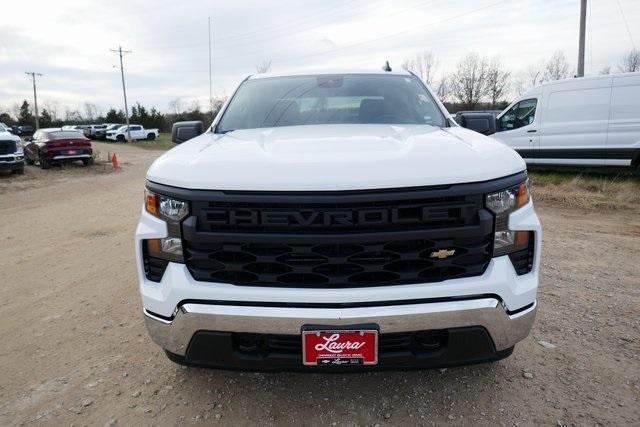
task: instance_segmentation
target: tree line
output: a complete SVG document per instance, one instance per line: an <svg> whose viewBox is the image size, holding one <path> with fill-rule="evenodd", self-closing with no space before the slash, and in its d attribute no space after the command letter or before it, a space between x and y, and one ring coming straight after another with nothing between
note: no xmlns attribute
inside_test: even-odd
<svg viewBox="0 0 640 427"><path fill-rule="evenodd" d="M502 109L509 104L508 98L514 94L520 94L532 87L548 81L560 80L573 76L574 72L563 51L557 51L548 59L540 63L531 65L525 70L517 74L505 68L499 57L488 58L475 53L467 53L452 71L439 73L439 62L433 52L425 51L403 62L402 67L414 73L433 89L451 113L463 110L492 109ZM615 68L610 65L601 70L599 74L609 74L613 72L633 72L640 71L640 49L633 49L622 57Z"/></svg>
<svg viewBox="0 0 640 427"><path fill-rule="evenodd" d="M432 51L425 51L403 61L402 67L413 72L433 89L451 113L463 110L494 109L502 109L506 107L512 94L520 94L532 87L548 81L564 79L574 75L573 68L567 60L563 51L556 51L547 60L530 66L518 73L506 69L499 57L485 57L473 52L464 56L452 71L440 72L439 61ZM158 128L162 132L169 132L173 124L178 121L199 120L208 125L224 103L225 98L214 98L208 108L202 109L198 102L185 103L181 98L175 98L168 103L169 112L163 114L155 106L148 109L138 101L132 106L129 119L131 123L140 124L147 128ZM39 127L58 127L64 124L125 123L125 115L122 109L111 108L103 114L95 104L86 102L78 109L65 109L64 114L60 114L58 104L45 102L39 114ZM0 121L6 124L35 125L35 118L29 102L25 100L20 104L15 104L11 110L0 110ZM613 72L633 72L640 71L640 49L633 49L623 56L616 66L608 65L601 70L599 74L609 74ZM273 64L270 59L256 65L256 72L261 73L268 72Z"/></svg>
<svg viewBox="0 0 640 427"><path fill-rule="evenodd" d="M138 101L131 107L129 117L130 123L142 125L146 128L157 128L162 132L169 132L174 122L183 121L199 120L207 124L211 123L212 119L222 106L224 99L220 98L214 99L209 109L202 109L197 101L186 105L179 98L172 100L169 104L170 112L162 113L155 106L148 109ZM39 124L40 128L59 127L69 124L99 124L103 123L124 124L126 121L123 109L110 108L103 114L95 104L86 103L79 109L66 109L64 113L59 115L56 108L46 105L39 110ZM35 126L35 118L32 107L27 100L23 100L21 104L16 104L11 111L0 110L0 122L10 125L28 125Z"/></svg>

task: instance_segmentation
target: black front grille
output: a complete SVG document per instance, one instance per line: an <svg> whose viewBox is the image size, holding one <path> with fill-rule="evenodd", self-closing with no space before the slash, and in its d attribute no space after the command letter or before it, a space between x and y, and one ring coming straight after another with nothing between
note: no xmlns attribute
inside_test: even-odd
<svg viewBox="0 0 640 427"><path fill-rule="evenodd" d="M224 241L209 243L184 242L187 266L196 280L241 284L253 284L273 286L310 287L354 287L442 281L451 278L467 277L482 274L491 257L490 253L492 237L491 233L477 236L456 238L396 240L387 241L377 240L374 234L371 240L354 243L331 243L331 238L320 244L287 242L277 243L248 243ZM440 259L436 257L440 250L456 251L450 258ZM323 236L319 236L319 241L325 240Z"/></svg>
<svg viewBox="0 0 640 427"><path fill-rule="evenodd" d="M482 275L491 260L493 235L493 217L483 206L483 192L449 187L418 190L320 193L232 193L196 191L190 200L192 215L182 223L183 245L186 265L195 280L255 286L340 288L424 283Z"/></svg>
<svg viewBox="0 0 640 427"><path fill-rule="evenodd" d="M0 141L0 155L5 155L12 154L16 152L16 142L14 141Z"/></svg>

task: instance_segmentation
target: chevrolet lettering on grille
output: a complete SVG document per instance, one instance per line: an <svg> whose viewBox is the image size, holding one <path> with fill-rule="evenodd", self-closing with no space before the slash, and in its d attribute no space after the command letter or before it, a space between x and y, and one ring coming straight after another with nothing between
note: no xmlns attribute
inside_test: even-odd
<svg viewBox="0 0 640 427"><path fill-rule="evenodd" d="M457 220L460 215L460 210L447 207L423 207L365 209L351 210L273 210L241 209L215 209L207 210L206 220L210 225L241 227L254 227L263 226L297 228L332 227L352 227L391 224L416 224Z"/></svg>

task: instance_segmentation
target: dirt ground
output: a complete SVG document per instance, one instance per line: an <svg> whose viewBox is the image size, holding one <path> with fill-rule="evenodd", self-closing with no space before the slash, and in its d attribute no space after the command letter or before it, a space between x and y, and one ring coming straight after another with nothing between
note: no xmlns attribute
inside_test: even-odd
<svg viewBox="0 0 640 427"><path fill-rule="evenodd" d="M545 230L538 318L533 333L517 346L512 357L494 364L436 370L338 375L234 372L179 367L170 362L148 336L144 327L134 268L133 235L141 204L145 170L159 153L126 146L117 148L123 168L117 171L98 165L92 168L69 166L64 170L28 167L24 176L0 176L0 407L0 425L29 424L68 425L295 424L310 425L490 424L513 425L640 425L640 209L608 210L567 208L555 203L539 203L537 208ZM104 156L114 146L95 144Z"/></svg>

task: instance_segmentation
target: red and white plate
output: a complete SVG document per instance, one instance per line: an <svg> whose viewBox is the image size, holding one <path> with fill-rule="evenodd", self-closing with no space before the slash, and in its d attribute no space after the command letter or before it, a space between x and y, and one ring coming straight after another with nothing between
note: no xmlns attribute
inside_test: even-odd
<svg viewBox="0 0 640 427"><path fill-rule="evenodd" d="M378 364L378 331L374 329L356 330L302 330L303 364L309 366L329 366L374 365Z"/></svg>

